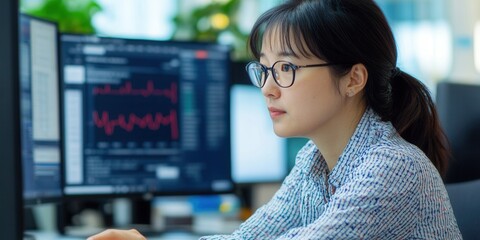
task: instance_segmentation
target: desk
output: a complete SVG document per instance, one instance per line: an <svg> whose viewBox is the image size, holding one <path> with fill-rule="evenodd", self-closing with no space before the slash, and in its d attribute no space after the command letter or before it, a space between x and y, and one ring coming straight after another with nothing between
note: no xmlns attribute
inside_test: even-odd
<svg viewBox="0 0 480 240"><path fill-rule="evenodd" d="M165 233L158 236L147 236L148 240L198 240L199 236L201 235L190 234L192 233L178 232L168 232L170 233ZM35 240L85 240L85 238L75 237L63 236L57 233L47 232L29 232L27 233L35 237Z"/></svg>
<svg viewBox="0 0 480 240"><path fill-rule="evenodd" d="M202 236L216 234L230 234L238 228L242 222L235 219L225 219L219 215L202 215L196 217L191 229L194 232L178 231L173 230L158 234L156 233L148 234L149 230L142 229L141 225L134 226L130 227L138 230L142 233L147 233L146 237L150 240L197 240ZM74 228L66 230L72 236L63 236L56 232L40 231L27 231L27 234L32 235L37 240L85 240L86 236L90 236L105 230L105 228ZM127 230L131 228L123 228Z"/></svg>

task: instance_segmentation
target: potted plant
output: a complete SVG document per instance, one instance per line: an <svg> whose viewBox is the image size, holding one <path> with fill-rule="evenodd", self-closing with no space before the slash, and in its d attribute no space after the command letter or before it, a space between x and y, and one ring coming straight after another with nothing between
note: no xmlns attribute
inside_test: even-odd
<svg viewBox="0 0 480 240"><path fill-rule="evenodd" d="M21 12L37 17L48 20L53 21L58 23L60 32L68 33L89 34L95 34L95 29L92 23L93 16L102 10L101 6L94 0L73 1L63 0L44 0L37 4L32 6L25 4L25 1L21 1L20 5L21 7Z"/></svg>

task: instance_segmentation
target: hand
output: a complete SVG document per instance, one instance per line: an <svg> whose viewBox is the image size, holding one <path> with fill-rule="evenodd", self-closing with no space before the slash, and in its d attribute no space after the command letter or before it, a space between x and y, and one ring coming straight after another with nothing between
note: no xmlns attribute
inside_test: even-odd
<svg viewBox="0 0 480 240"><path fill-rule="evenodd" d="M147 240L144 236L139 233L136 229L126 230L121 230L109 229L90 237L86 240Z"/></svg>

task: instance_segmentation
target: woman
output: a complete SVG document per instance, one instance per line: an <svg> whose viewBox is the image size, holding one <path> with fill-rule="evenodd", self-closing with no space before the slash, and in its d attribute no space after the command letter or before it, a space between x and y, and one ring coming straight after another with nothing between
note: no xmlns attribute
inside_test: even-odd
<svg viewBox="0 0 480 240"><path fill-rule="evenodd" d="M260 209L231 235L202 237L206 239L462 239L440 174L445 172L448 156L446 139L440 126L435 107L425 86L416 79L396 67L397 53L393 35L383 14L373 0L291 0L268 11L259 18L253 28L250 40L250 48L258 61L247 64L247 70L253 84L261 89L266 99L276 134L283 137L303 136L311 139L297 155L295 166L271 201ZM115 235L142 237L138 233L112 230L102 236ZM95 240L108 238L94 237Z"/></svg>

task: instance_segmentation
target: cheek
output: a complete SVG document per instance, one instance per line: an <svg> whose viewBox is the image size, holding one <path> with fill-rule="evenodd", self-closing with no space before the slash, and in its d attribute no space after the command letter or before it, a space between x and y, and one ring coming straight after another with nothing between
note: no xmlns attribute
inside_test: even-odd
<svg viewBox="0 0 480 240"><path fill-rule="evenodd" d="M335 85L329 80L325 80L331 82L325 83L312 84L313 86L308 87L298 92L303 93L296 96L296 107L294 109L293 116L298 124L298 125L302 125L303 130L307 132L319 127L335 115L335 114L341 107L342 100Z"/></svg>
<svg viewBox="0 0 480 240"><path fill-rule="evenodd" d="M322 121L330 115L336 109L337 109L341 100L335 86L331 86L327 84L323 84L323 86L316 88L309 88L303 96L303 100L301 106L305 106L299 109L310 116L308 119L314 121Z"/></svg>

